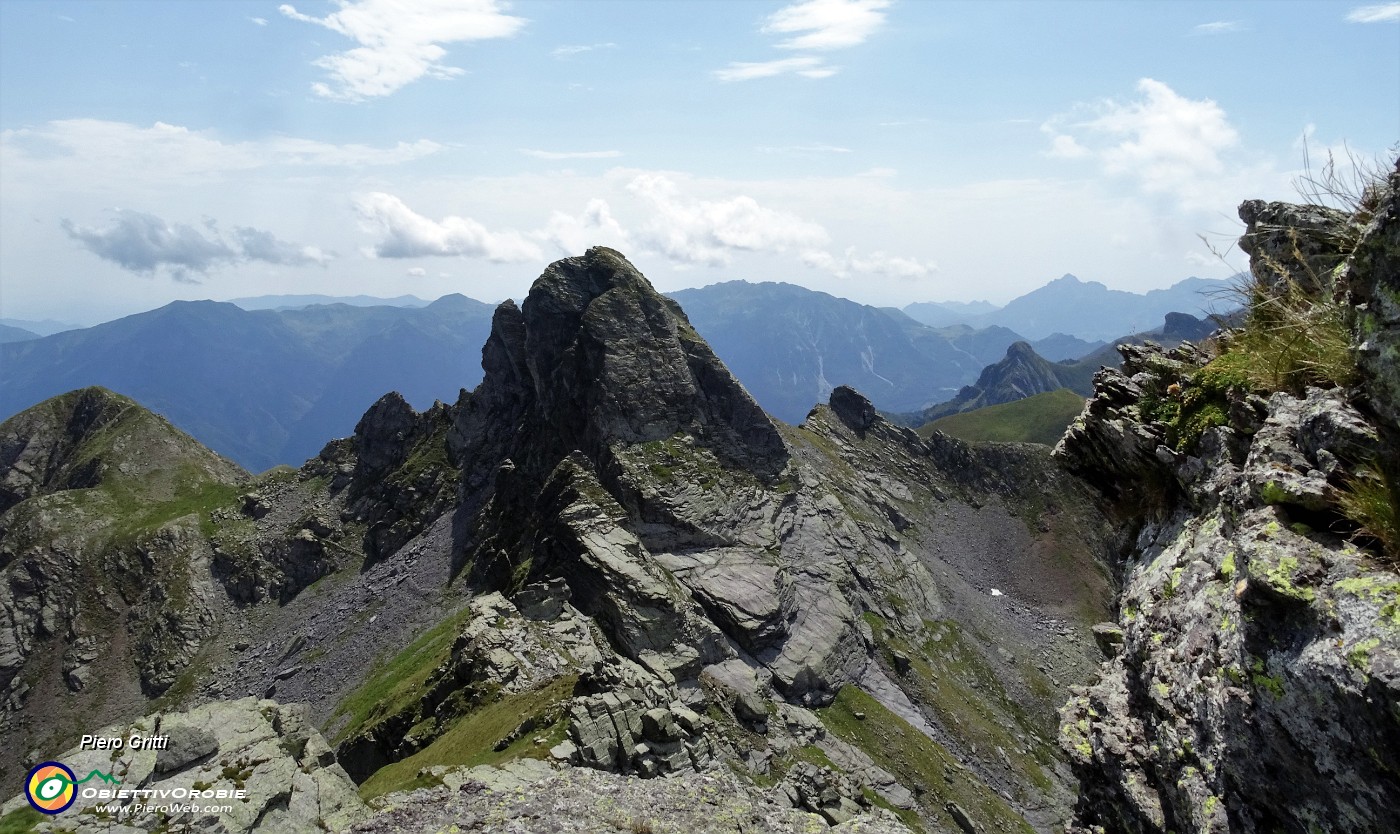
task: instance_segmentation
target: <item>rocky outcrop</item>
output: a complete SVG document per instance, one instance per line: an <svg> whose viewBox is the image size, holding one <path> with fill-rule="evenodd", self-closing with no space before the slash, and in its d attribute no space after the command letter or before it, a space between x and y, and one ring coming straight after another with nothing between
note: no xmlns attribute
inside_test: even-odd
<svg viewBox="0 0 1400 834"><path fill-rule="evenodd" d="M444 774L445 786L416 792L352 829L355 834L388 834L392 832L454 830L467 831L505 830L542 834L590 834L602 830L637 831L684 831L699 834L738 834L760 830L769 834L807 834L816 830L836 834L907 834L910 830L892 813L878 808L830 828L826 819L804 809L794 809L723 769L656 780L641 781L586 768L571 768L555 771L523 762L499 768L486 766Z"/></svg>
<svg viewBox="0 0 1400 834"><path fill-rule="evenodd" d="M1400 193L1400 161L1397 170L1391 173L1384 189L1374 189L1356 219L1364 222L1355 248L1343 266L1339 281L1349 291L1348 299L1356 309L1356 326L1360 342L1358 346L1358 364L1368 408L1376 414L1387 432L1389 449L1400 450L1400 438L1395 435L1394 427L1400 426L1400 272L1395 265L1400 262L1400 201L1394 196ZM1400 454L1390 454L1384 462L1392 485L1400 484Z"/></svg>
<svg viewBox="0 0 1400 834"><path fill-rule="evenodd" d="M79 834L115 830L130 832L181 830L235 834L253 831L341 831L369 816L327 743L309 722L306 707L250 698L229 702L217 702L183 713L152 714L132 723L104 728L93 735L128 742L121 750L72 748L55 757L72 771L80 784L72 807L58 815L38 822L34 832L69 831ZM162 749L133 749L135 740L158 739ZM4 803L3 814L27 806L21 795Z"/></svg>
<svg viewBox="0 0 1400 834"><path fill-rule="evenodd" d="M99 388L87 388L46 401L0 424L0 685L0 744L25 754L40 737L51 740L77 719L110 721L142 696L154 697L170 689L187 670L215 626L215 586L208 573L212 547L200 529L197 497L235 490L248 475L127 398ZM36 721L24 707L34 698L46 703L44 717ZM0 762L0 779L18 778L14 764Z"/></svg>
<svg viewBox="0 0 1400 834"><path fill-rule="evenodd" d="M1226 361L1212 361L1220 346L1203 350L1125 349L1125 372L1101 371L1093 398L1055 453L1102 488L1138 533L1121 567L1120 637L1096 684L1078 689L1062 712L1061 743L1072 758L1083 787L1076 830L1139 832L1383 831L1400 825L1400 706L1400 576L1382 541L1362 535L1342 499L1368 467L1393 465L1395 420L1379 406L1371 384L1397 371L1362 348L1363 386L1266 392L1236 383L1226 391L1212 387ZM1334 298L1364 298L1395 281L1395 204L1400 195L1393 185L1368 219L1307 207L1247 202L1241 209L1258 294L1308 292L1322 304ZM1358 340L1364 345L1379 333L1369 306L1356 310ZM1199 406L1206 396L1223 397L1210 413Z"/></svg>

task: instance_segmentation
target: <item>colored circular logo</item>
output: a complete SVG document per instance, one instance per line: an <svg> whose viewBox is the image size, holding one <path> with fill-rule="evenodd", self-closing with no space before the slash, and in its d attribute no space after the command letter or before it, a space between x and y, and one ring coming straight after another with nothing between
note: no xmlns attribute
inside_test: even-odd
<svg viewBox="0 0 1400 834"><path fill-rule="evenodd" d="M42 813L51 815L60 813L70 807L76 799L75 774L66 766L58 762L48 761L38 765L30 771L26 783L26 795L31 806Z"/></svg>

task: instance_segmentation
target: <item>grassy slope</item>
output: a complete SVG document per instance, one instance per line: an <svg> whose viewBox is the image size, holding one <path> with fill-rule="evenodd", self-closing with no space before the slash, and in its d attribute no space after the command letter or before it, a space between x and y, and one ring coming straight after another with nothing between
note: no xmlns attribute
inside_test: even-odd
<svg viewBox="0 0 1400 834"><path fill-rule="evenodd" d="M938 419L918 429L919 434L926 437L934 429L967 441L1027 442L1054 445L1074 418L1083 408L1084 398L1065 388L1013 402L991 406Z"/></svg>

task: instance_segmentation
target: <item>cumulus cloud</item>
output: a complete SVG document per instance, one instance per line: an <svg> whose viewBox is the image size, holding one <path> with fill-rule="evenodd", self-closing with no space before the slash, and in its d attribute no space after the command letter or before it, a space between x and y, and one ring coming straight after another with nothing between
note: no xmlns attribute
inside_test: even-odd
<svg viewBox="0 0 1400 834"><path fill-rule="evenodd" d="M559 211L554 211L543 229L537 232L533 236L551 245L565 255L580 255L593 245L603 245L626 251L631 246L631 236L614 217L607 202L596 198L588 201L582 214L575 216Z"/></svg>
<svg viewBox="0 0 1400 834"><path fill-rule="evenodd" d="M267 26L268 22L267 19L260 17L249 17L248 19L253 23L258 26L263 27Z"/></svg>
<svg viewBox="0 0 1400 834"><path fill-rule="evenodd" d="M463 74L464 70L442 63L447 51L442 45L514 36L528 21L504 13L504 4L493 0L336 0L339 10L322 18L306 15L287 3L278 8L282 14L294 20L315 24L342 35L360 45L347 51L318 58L313 64L329 72L331 83L314 83L311 90L321 97L349 101L389 95L421 77L448 78Z"/></svg>
<svg viewBox="0 0 1400 834"><path fill-rule="evenodd" d="M1058 134L1053 136L1050 150L1047 152L1049 156L1068 159L1081 158L1089 155L1089 150L1082 145L1072 136L1065 134Z"/></svg>
<svg viewBox="0 0 1400 834"><path fill-rule="evenodd" d="M910 279L924 277L937 270L937 263L910 258L890 256L880 250L864 256L857 255L854 247L849 247L839 256L834 256L828 252L820 250L810 250L801 254L801 259L807 266L825 271L842 278L855 274L868 274Z"/></svg>
<svg viewBox="0 0 1400 834"><path fill-rule="evenodd" d="M300 246L277 238L271 232L250 227L235 227L233 235L244 259L253 260L282 265L297 266L314 264L323 266L329 262L330 257L318 248L310 246Z"/></svg>
<svg viewBox="0 0 1400 834"><path fill-rule="evenodd" d="M1109 100L1082 108L1077 118L1057 117L1041 127L1052 138L1051 155L1070 158L1092 156L1098 160L1107 174L1134 178L1145 192L1173 196L1189 207L1200 208L1203 197L1212 190L1211 181L1227 171L1221 154L1239 144L1239 135L1215 100L1184 98L1162 82L1144 78L1137 83L1138 99L1126 102Z"/></svg>
<svg viewBox="0 0 1400 834"><path fill-rule="evenodd" d="M824 78L836 74L838 68L826 65L823 59L815 56L801 56L764 62L732 62L725 68L713 71L713 75L721 81L739 81L770 77L791 73L808 78Z"/></svg>
<svg viewBox="0 0 1400 834"><path fill-rule="evenodd" d="M798 50L825 50L851 47L862 43L883 25L885 16L884 11L890 4L890 0L809 0L787 6L770 15L762 28L763 33L796 35L777 44L779 48Z"/></svg>
<svg viewBox="0 0 1400 834"><path fill-rule="evenodd" d="M482 258L499 263L543 260L544 256L539 247L523 235L512 230L491 231L475 219L449 216L439 222L416 213L397 197L380 191L355 196L353 201L367 228L379 233L380 239L371 251L377 258L404 258L426 256L456 256Z"/></svg>
<svg viewBox="0 0 1400 834"><path fill-rule="evenodd" d="M573 56L579 54L597 50L616 49L618 44L609 42L586 45L562 45L551 51L550 55L556 59L565 59Z"/></svg>
<svg viewBox="0 0 1400 834"><path fill-rule="evenodd" d="M330 257L315 247L299 246L276 238L271 232L250 227L235 227L232 241L223 240L213 221L206 221L207 234L189 225L169 222L155 215L138 211L118 209L112 224L100 229L80 226L67 219L60 221L64 231L92 253L131 272L148 275L164 272L177 282L198 283L195 274L203 275L220 266L251 261L288 265L326 264Z"/></svg>
<svg viewBox="0 0 1400 834"><path fill-rule="evenodd" d="M1224 34L1241 30L1244 27L1240 21L1214 21L1206 23L1200 24L1193 27L1192 33L1199 35L1213 35Z"/></svg>
<svg viewBox="0 0 1400 834"><path fill-rule="evenodd" d="M549 160L586 159L616 158L622 156L622 152L617 150L562 152L520 148L518 152L532 157Z"/></svg>
<svg viewBox="0 0 1400 834"><path fill-rule="evenodd" d="M1400 21L1400 3L1388 3L1357 7L1351 10L1346 16L1347 22L1360 23L1379 23Z"/></svg>
<svg viewBox="0 0 1400 834"><path fill-rule="evenodd" d="M639 243L679 263L719 266L728 264L734 251L783 251L790 247L809 248L825 244L828 235L822 226L791 214L762 206L750 196L739 196L722 200L698 200L683 196L675 183L663 174L649 173L634 177L626 189L647 205L652 215L639 234Z"/></svg>

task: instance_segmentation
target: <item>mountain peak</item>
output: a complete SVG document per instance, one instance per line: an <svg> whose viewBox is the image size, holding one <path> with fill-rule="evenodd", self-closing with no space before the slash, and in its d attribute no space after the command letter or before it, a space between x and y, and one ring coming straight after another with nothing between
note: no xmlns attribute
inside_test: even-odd
<svg viewBox="0 0 1400 834"><path fill-rule="evenodd" d="M1007 347L1006 359L1014 359L1023 361L1031 359L1032 357L1039 358L1030 344L1023 340L1018 340Z"/></svg>
<svg viewBox="0 0 1400 834"><path fill-rule="evenodd" d="M213 453L163 419L128 398L101 387L91 386L48 399L0 423L0 512L29 497L117 482L158 499L168 498L177 487L170 473L185 472L223 483L235 483L247 476L239 467ZM111 438L122 437L120 444Z"/></svg>
<svg viewBox="0 0 1400 834"><path fill-rule="evenodd" d="M487 376L472 398L480 409L522 409L541 432L537 442L553 448L546 458L581 450L590 457L601 456L611 443L642 443L687 433L719 455L775 474L787 457L778 429L691 326L678 305L658 294L648 281L619 251L595 246L582 256L559 260L546 268L518 309L511 301L498 306L482 362Z"/></svg>

